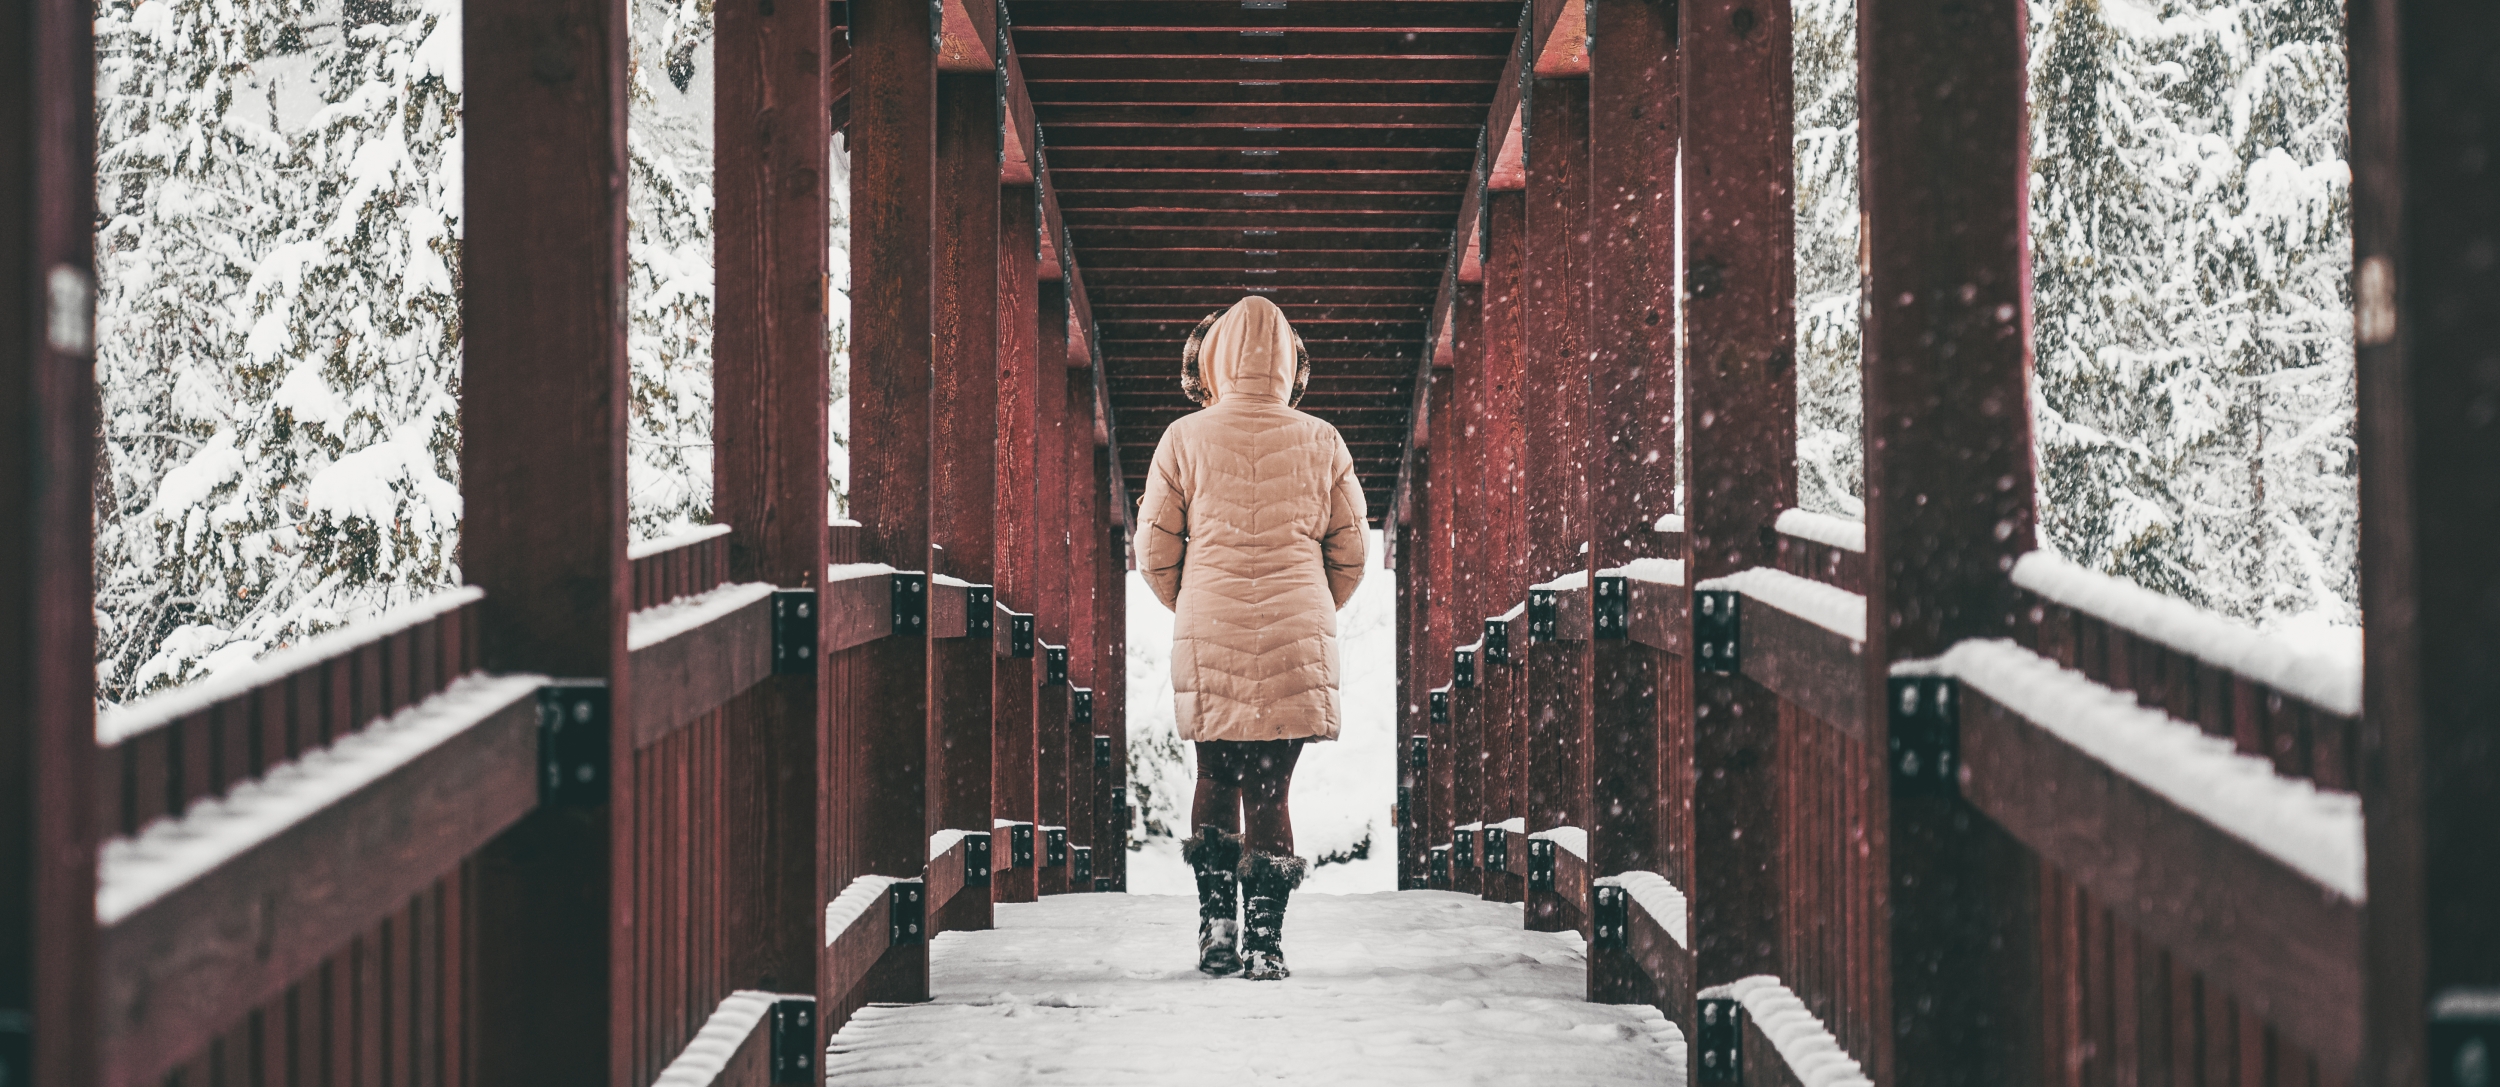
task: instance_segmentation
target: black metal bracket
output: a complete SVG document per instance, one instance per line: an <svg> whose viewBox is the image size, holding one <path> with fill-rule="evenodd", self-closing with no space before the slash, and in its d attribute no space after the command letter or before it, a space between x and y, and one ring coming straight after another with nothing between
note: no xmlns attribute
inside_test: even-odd
<svg viewBox="0 0 2500 1087"><path fill-rule="evenodd" d="M1031 659L1035 652L1035 618L1033 614L1010 611L1009 616L1009 655L1011 659Z"/></svg>
<svg viewBox="0 0 2500 1087"><path fill-rule="evenodd" d="M2500 1082L2500 989L2485 987L2451 987L2441 990L2432 1001L2428 1037L2429 1087L2485 1087Z"/></svg>
<svg viewBox="0 0 2500 1087"><path fill-rule="evenodd" d="M1098 893L1113 893L1119 890L1117 878L1107 876L1096 876L1093 880L1093 890Z"/></svg>
<svg viewBox="0 0 2500 1087"><path fill-rule="evenodd" d="M1094 765L1098 768L1108 768L1112 765L1113 753L1112 737L1098 734L1092 737Z"/></svg>
<svg viewBox="0 0 2500 1087"><path fill-rule="evenodd" d="M1628 578L1620 576L1598 576L1593 579L1592 597L1593 601L1594 637L1599 640L1623 640L1629 638L1628 623L1629 615Z"/></svg>
<svg viewBox="0 0 2500 1087"><path fill-rule="evenodd" d="M1094 716L1094 692L1091 688L1075 687L1071 689L1071 724L1091 724Z"/></svg>
<svg viewBox="0 0 2500 1087"><path fill-rule="evenodd" d="M814 674L817 662L818 626L816 607L817 593L815 589L776 589L773 594L771 616L772 672L779 675Z"/></svg>
<svg viewBox="0 0 2500 1087"><path fill-rule="evenodd" d="M1453 686L1459 688L1472 688L1476 686L1476 655L1473 649L1459 648L1453 651Z"/></svg>
<svg viewBox="0 0 2500 1087"><path fill-rule="evenodd" d="M992 835L986 832L967 832L963 837L965 862L965 882L967 886L988 887L991 882Z"/></svg>
<svg viewBox="0 0 2500 1087"><path fill-rule="evenodd" d="M1621 886L1601 884L1592 888L1593 946L1599 950L1628 950L1629 892Z"/></svg>
<svg viewBox="0 0 2500 1087"><path fill-rule="evenodd" d="M1034 825L1030 823L1015 823L1009 827L1009 845L1011 866L1020 870L1035 867L1035 852Z"/></svg>
<svg viewBox="0 0 2500 1087"><path fill-rule="evenodd" d="M1043 683L1045 687L1068 685L1068 659L1066 647L1044 643L1043 648L1044 672Z"/></svg>
<svg viewBox="0 0 2500 1087"><path fill-rule="evenodd" d="M1404 827L1412 825L1413 818L1412 803L1413 790L1411 786L1401 785L1397 789L1397 821L1399 826Z"/></svg>
<svg viewBox="0 0 2500 1087"><path fill-rule="evenodd" d="M1446 890L1451 882L1451 846L1433 846L1428 852L1427 878L1431 885Z"/></svg>
<svg viewBox="0 0 2500 1087"><path fill-rule="evenodd" d="M1090 885L1094 878L1092 866L1092 848L1087 846L1075 846L1070 848L1071 883L1080 886Z"/></svg>
<svg viewBox="0 0 2500 1087"><path fill-rule="evenodd" d="M1428 771L1430 764L1430 744L1429 737L1421 734L1409 736L1409 770L1418 773Z"/></svg>
<svg viewBox="0 0 2500 1087"><path fill-rule="evenodd" d="M1429 693L1429 708L1430 722L1434 724L1447 724L1451 722L1450 691L1446 687L1433 689Z"/></svg>
<svg viewBox="0 0 2500 1087"><path fill-rule="evenodd" d="M817 1043L817 1012L815 999L807 997L785 997L772 1004L770 1012L771 1083L777 1085L801 1085L815 1082Z"/></svg>
<svg viewBox="0 0 2500 1087"><path fill-rule="evenodd" d="M1509 832L1504 827L1488 825L1483 828L1483 868L1487 871L1507 871Z"/></svg>
<svg viewBox="0 0 2500 1087"><path fill-rule="evenodd" d="M1044 867L1061 867L1068 863L1069 850L1067 829L1063 827L1044 827L1044 852L1042 863Z"/></svg>
<svg viewBox="0 0 2500 1087"><path fill-rule="evenodd" d="M926 904L925 883L918 879L898 880L889 886L890 946L903 946L923 943L926 939L925 914Z"/></svg>
<svg viewBox="0 0 2500 1087"><path fill-rule="evenodd" d="M943 46L943 0L930 0L930 39L933 54L942 54Z"/></svg>
<svg viewBox="0 0 2500 1087"><path fill-rule="evenodd" d="M1530 588L1528 597L1527 612L1531 642L1550 642L1556 640L1558 633L1558 594L1555 590Z"/></svg>
<svg viewBox="0 0 2500 1087"><path fill-rule="evenodd" d="M605 680L553 680L538 689L539 791L541 805L578 808L598 806L608 800L611 759L611 692Z"/></svg>
<svg viewBox="0 0 2500 1087"><path fill-rule="evenodd" d="M1740 670L1741 593L1730 590L1698 590L1693 593L1692 616L1696 668L1704 673L1735 674Z"/></svg>
<svg viewBox="0 0 2500 1087"><path fill-rule="evenodd" d="M1527 842L1529 869L1527 877L1528 886L1532 890L1552 891L1556 889L1557 877L1556 843L1549 839L1531 837Z"/></svg>
<svg viewBox="0 0 2500 1087"><path fill-rule="evenodd" d="M967 625L965 637L986 639L993 635L994 623L994 585L975 584L966 586Z"/></svg>
<svg viewBox="0 0 2500 1087"><path fill-rule="evenodd" d="M1510 663L1509 619L1494 617L1483 619L1482 654L1486 663Z"/></svg>
<svg viewBox="0 0 2500 1087"><path fill-rule="evenodd" d="M1475 852L1474 831L1466 828L1454 829L1451 850L1451 861L1454 869L1472 869L1476 867Z"/></svg>
<svg viewBox="0 0 2500 1087"><path fill-rule="evenodd" d="M1701 1083L1742 1084L1743 1008L1734 998L1703 998L1698 1001L1696 1065Z"/></svg>
<svg viewBox="0 0 2500 1087"><path fill-rule="evenodd" d="M1887 683L1891 779L1894 795L1958 795L1959 754L1958 749L1958 680L1944 676L1891 676Z"/></svg>
<svg viewBox="0 0 2500 1087"><path fill-rule="evenodd" d="M894 635L920 634L925 632L928 606L928 576L925 572L897 571L890 576L892 629Z"/></svg>

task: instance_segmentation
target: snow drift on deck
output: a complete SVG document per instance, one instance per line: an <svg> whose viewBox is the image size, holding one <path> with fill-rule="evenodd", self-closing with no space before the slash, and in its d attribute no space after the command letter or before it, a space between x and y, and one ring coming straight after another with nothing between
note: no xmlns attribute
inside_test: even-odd
<svg viewBox="0 0 2500 1087"><path fill-rule="evenodd" d="M1584 949L1578 936L1523 931L1518 908L1446 892L1297 896L1288 915L1284 939L1295 977L1273 984L1206 978L1194 970L1195 901L1180 896L1072 895L997 907L997 931L941 934L932 949L934 1003L867 1008L830 1043L827 1070L830 1087L907 1084L971 1087L988 1084L1172 1085L1258 1083L1325 1084L1567 1084L1581 1086L1682 1084L1685 1046L1675 1027L1647 1006L1592 1005L1583 1001Z"/></svg>

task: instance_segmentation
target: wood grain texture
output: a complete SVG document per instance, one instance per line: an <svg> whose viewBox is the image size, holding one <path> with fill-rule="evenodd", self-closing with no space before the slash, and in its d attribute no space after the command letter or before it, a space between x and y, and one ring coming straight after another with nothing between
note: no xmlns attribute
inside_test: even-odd
<svg viewBox="0 0 2500 1087"><path fill-rule="evenodd" d="M704 715L714 712L772 676L772 599L767 596L700 626L628 654L636 681L631 715L633 748L646 748Z"/></svg>
<svg viewBox="0 0 2500 1087"><path fill-rule="evenodd" d="M1739 657L1745 678L1854 739L1864 740L1869 716L1863 683L1865 646L1819 625L1754 598L1742 603Z"/></svg>

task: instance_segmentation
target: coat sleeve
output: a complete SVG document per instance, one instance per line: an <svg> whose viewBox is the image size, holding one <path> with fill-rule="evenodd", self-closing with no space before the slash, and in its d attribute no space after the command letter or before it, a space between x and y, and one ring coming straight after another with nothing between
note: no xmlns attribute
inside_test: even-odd
<svg viewBox="0 0 2500 1087"><path fill-rule="evenodd" d="M1350 455L1341 437L1332 433L1334 447L1334 476L1330 492L1327 525L1321 540L1322 552L1329 587L1337 607L1342 609L1351 598L1364 576L1367 546L1367 513L1364 494Z"/></svg>
<svg viewBox="0 0 2500 1087"><path fill-rule="evenodd" d="M1148 476L1138 515L1135 537L1135 565L1153 592L1167 609L1175 609L1187 550L1188 493L1177 481L1180 474L1172 431L1167 429L1158 445Z"/></svg>

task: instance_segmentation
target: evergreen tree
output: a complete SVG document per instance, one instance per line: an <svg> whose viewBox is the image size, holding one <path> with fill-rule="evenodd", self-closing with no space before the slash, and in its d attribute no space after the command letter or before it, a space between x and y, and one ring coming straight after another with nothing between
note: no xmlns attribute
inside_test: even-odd
<svg viewBox="0 0 2500 1087"><path fill-rule="evenodd" d="M1862 516L1862 422L1860 304L1861 299L1858 98L1855 0L1794 0L1794 165L1797 368L1798 501L1802 508L1854 518Z"/></svg>

